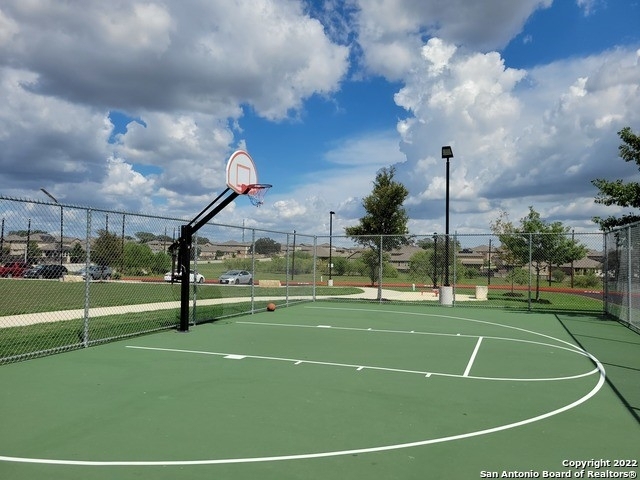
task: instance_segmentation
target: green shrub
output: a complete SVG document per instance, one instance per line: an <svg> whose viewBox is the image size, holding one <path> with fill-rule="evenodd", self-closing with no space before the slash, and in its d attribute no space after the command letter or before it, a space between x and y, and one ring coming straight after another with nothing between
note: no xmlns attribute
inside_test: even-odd
<svg viewBox="0 0 640 480"><path fill-rule="evenodd" d="M557 269L554 269L551 274L552 278L554 281L559 283L563 282L566 277L566 273L561 270Z"/></svg>
<svg viewBox="0 0 640 480"><path fill-rule="evenodd" d="M574 286L580 288L602 288L602 281L594 274L589 274L587 275L580 275L574 277Z"/></svg>

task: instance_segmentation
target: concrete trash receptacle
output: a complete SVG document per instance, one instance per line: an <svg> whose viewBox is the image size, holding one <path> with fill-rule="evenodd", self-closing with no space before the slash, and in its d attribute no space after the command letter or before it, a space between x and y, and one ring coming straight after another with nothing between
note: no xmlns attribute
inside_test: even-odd
<svg viewBox="0 0 640 480"><path fill-rule="evenodd" d="M476 286L475 289L475 296L476 300L488 300L488 286Z"/></svg>

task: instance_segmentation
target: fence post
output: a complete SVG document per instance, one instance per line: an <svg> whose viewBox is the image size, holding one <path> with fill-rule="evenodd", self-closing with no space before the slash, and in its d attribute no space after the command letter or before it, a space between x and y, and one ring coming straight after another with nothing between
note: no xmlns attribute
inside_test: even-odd
<svg viewBox="0 0 640 480"><path fill-rule="evenodd" d="M197 281L196 274L198 270L197 266L198 254L198 234L196 233L193 238L194 242L193 247L194 256L193 254L194 262L194 280L192 288L192 295L191 324L195 326L197 323L197 286L198 282Z"/></svg>
<svg viewBox="0 0 640 480"><path fill-rule="evenodd" d="M85 287L84 310L83 335L83 345L87 348L89 340L89 320L90 298L90 275L85 274ZM91 209L88 208L86 218L86 234L85 243L86 251L85 272L87 272L91 261L91 219L92 221Z"/></svg>
<svg viewBox="0 0 640 480"><path fill-rule="evenodd" d="M317 235L314 235L313 240L313 264L312 269L313 273L312 292L312 299L315 303L316 299L316 295L317 273L317 260L318 262L317 253Z"/></svg>
<svg viewBox="0 0 640 480"><path fill-rule="evenodd" d="M291 256L290 251L290 235L287 231L286 236L285 265L285 284L288 288L290 275L291 274L290 265L290 260Z"/></svg>
<svg viewBox="0 0 640 480"><path fill-rule="evenodd" d="M382 251L383 247L383 237L384 236L380 235L379 256L379 261L378 284L378 301L382 303L382 283L383 263L383 255Z"/></svg>
<svg viewBox="0 0 640 480"><path fill-rule="evenodd" d="M631 315L632 301L631 303L632 291L632 257L631 253L632 249L631 238L631 225L626 228L627 232L627 296L627 323L631 325L632 316Z"/></svg>
<svg viewBox="0 0 640 480"><path fill-rule="evenodd" d="M452 266L453 272L453 278L452 293L453 291L452 300L452 306L455 306L456 285L457 279L457 249L456 247L458 238L457 237L457 232L455 230L453 240L454 238L453 245L453 262Z"/></svg>
<svg viewBox="0 0 640 480"><path fill-rule="evenodd" d="M532 296L532 239L532 233L529 233L529 274L528 297L528 310L531 311L532 307L531 294Z"/></svg>
<svg viewBox="0 0 640 480"><path fill-rule="evenodd" d="M251 229L252 233L251 262L252 276L253 280L251 284L251 314L255 313L255 266L256 262L255 241L256 243L255 236L256 233L255 228ZM244 234L244 228L243 230L243 236Z"/></svg>
<svg viewBox="0 0 640 480"><path fill-rule="evenodd" d="M607 314L609 313L609 282L608 249L608 236L606 232L603 232L603 251L604 255L603 262L603 297L604 313Z"/></svg>

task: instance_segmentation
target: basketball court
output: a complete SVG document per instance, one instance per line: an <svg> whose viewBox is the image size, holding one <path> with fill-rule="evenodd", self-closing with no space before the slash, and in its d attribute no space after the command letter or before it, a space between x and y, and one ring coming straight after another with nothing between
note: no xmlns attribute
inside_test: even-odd
<svg viewBox="0 0 640 480"><path fill-rule="evenodd" d="M638 460L639 424L608 383L603 362L579 347L554 315L513 313L467 309L457 315L451 308L314 302L195 327L189 333L167 332L5 366L0 370L3 434L0 443L0 476L14 479L101 478L480 478L481 472L524 471L568 471L565 460L598 458ZM637 472L637 466L611 469Z"/></svg>

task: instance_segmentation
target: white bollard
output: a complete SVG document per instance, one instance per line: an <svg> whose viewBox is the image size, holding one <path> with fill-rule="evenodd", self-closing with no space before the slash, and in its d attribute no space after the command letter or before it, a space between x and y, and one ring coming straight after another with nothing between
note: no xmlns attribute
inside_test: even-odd
<svg viewBox="0 0 640 480"><path fill-rule="evenodd" d="M476 300L488 300L488 286L476 286L475 295Z"/></svg>
<svg viewBox="0 0 640 480"><path fill-rule="evenodd" d="M440 294L439 296L440 300L440 304L446 306L452 306L454 297L453 292L453 286L440 286Z"/></svg>

